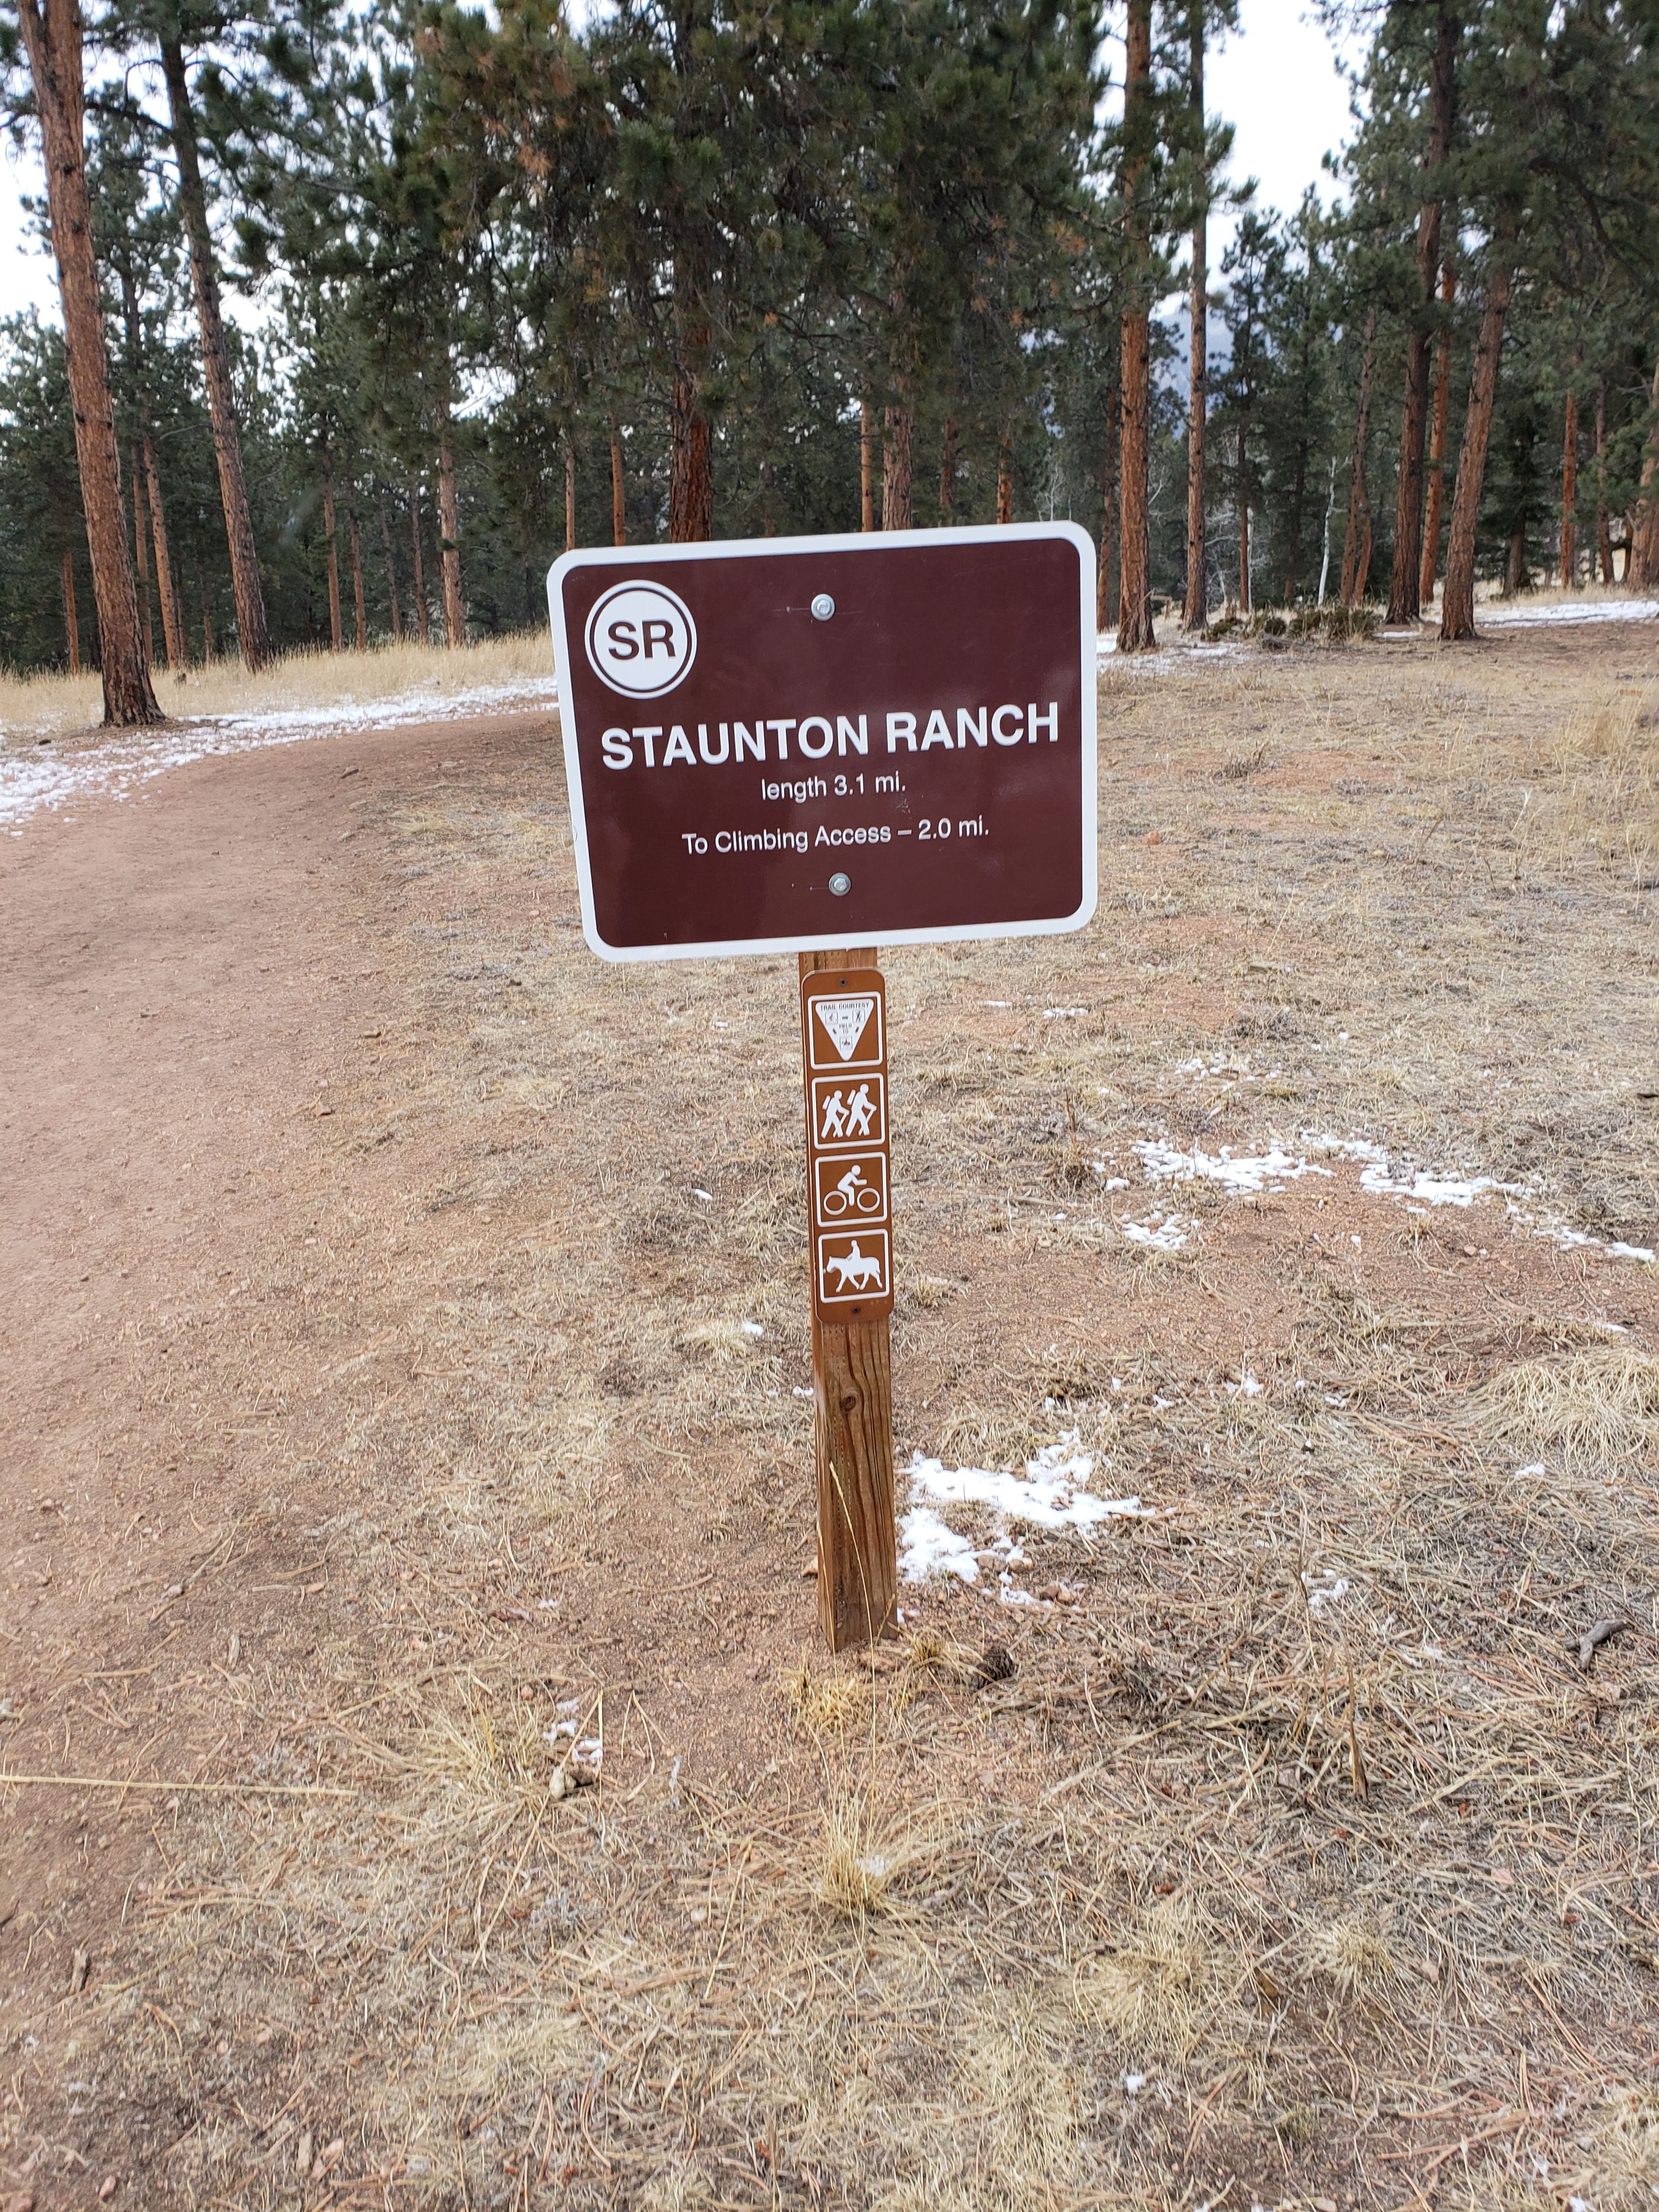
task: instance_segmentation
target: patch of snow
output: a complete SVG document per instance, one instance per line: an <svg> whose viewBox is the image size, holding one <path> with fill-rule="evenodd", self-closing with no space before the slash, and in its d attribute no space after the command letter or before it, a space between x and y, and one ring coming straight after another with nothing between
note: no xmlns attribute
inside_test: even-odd
<svg viewBox="0 0 1659 2212"><path fill-rule="evenodd" d="M103 794L122 800L157 776L215 755L229 756L326 735L354 734L414 724L452 720L515 706L557 703L556 679L551 675L509 684L479 686L445 694L419 690L375 701L343 700L323 706L178 720L151 732L117 739L83 751L0 750L0 826L15 832L32 814Z"/></svg>
<svg viewBox="0 0 1659 2212"><path fill-rule="evenodd" d="M967 1583L978 1583L981 1560L997 1565L1001 1601L1011 1604L1036 1602L1012 1584L1011 1571L1028 1561L1011 1531L1019 1523L1050 1529L1073 1528L1085 1532L1108 1518L1147 1516L1138 1496L1109 1499L1087 1489L1096 1465L1092 1456L1078 1449L1077 1431L1070 1431L1025 1463L1024 1474L977 1468L947 1469L940 1460L915 1453L908 1469L911 1501L900 1528L900 1566L906 1581L917 1583L937 1573L954 1574ZM952 1529L940 1508L977 1508L990 1515L997 1529L988 1546Z"/></svg>
<svg viewBox="0 0 1659 2212"><path fill-rule="evenodd" d="M1167 1252L1178 1251L1185 1248L1190 1231L1196 1226L1196 1223L1184 1223L1177 1214L1152 1216L1146 1224L1126 1221L1118 1224L1119 1232L1128 1241L1146 1247Z"/></svg>
<svg viewBox="0 0 1659 2212"><path fill-rule="evenodd" d="M1334 1572L1318 1577L1304 1570L1302 1578L1308 1598L1309 1610L1315 1618L1322 1618L1328 1607L1339 1603L1350 1593L1351 1584L1347 1578Z"/></svg>
<svg viewBox="0 0 1659 2212"><path fill-rule="evenodd" d="M1626 600L1588 600L1581 604L1565 601L1531 606L1497 607L1486 603L1477 611L1477 627L1507 627L1545 624L1643 621L1659 619L1659 599L1633 599Z"/></svg>
<svg viewBox="0 0 1659 2212"><path fill-rule="evenodd" d="M1084 1018L1091 1011L1085 1006L1057 1006L1044 1010L1043 1019Z"/></svg>
<svg viewBox="0 0 1659 2212"><path fill-rule="evenodd" d="M1545 1462L1539 1462L1528 1464L1516 1470L1512 1479L1519 1480L1544 1475L1547 1473Z"/></svg>
<svg viewBox="0 0 1659 2212"><path fill-rule="evenodd" d="M1237 1382L1230 1381L1225 1383L1226 1393L1231 1396L1253 1397L1262 1394L1265 1387L1249 1369L1242 1369L1240 1379Z"/></svg>
<svg viewBox="0 0 1659 2212"><path fill-rule="evenodd" d="M764 1326L757 1322L750 1319L744 1319L740 1325L744 1333L756 1339L763 1338L765 1333Z"/></svg>
<svg viewBox="0 0 1659 2212"><path fill-rule="evenodd" d="M1209 1181L1243 1194L1284 1189L1286 1183L1310 1173L1328 1176L1330 1170L1291 1155L1275 1143L1263 1154L1235 1158L1231 1146L1223 1146L1212 1156L1196 1148L1185 1153L1162 1139L1137 1142L1133 1147L1150 1182Z"/></svg>

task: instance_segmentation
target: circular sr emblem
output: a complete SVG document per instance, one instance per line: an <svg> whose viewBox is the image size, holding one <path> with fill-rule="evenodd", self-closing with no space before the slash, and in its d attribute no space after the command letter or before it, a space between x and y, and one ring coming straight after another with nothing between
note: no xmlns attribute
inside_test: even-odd
<svg viewBox="0 0 1659 2212"><path fill-rule="evenodd" d="M698 638L692 616L680 598L665 586L637 578L615 586L602 595L591 611L585 631L585 647L590 665L604 684L620 695L641 699L656 697L675 688L689 672L696 656Z"/></svg>

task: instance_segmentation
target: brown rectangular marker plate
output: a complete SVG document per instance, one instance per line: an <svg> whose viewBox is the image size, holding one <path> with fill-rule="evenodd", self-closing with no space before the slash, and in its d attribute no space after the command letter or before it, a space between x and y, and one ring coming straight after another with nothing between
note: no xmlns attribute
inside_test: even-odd
<svg viewBox="0 0 1659 2212"><path fill-rule="evenodd" d="M808 1212L814 1309L821 1320L871 1319L890 1313L893 1303L890 1163L887 1145L884 979L874 969L823 969L800 979L807 1124Z"/></svg>
<svg viewBox="0 0 1659 2212"><path fill-rule="evenodd" d="M577 550L554 565L549 591L584 928L591 949L609 960L706 957L1064 932L1086 924L1096 902L1096 684L1093 544L1070 523L866 535Z"/></svg>

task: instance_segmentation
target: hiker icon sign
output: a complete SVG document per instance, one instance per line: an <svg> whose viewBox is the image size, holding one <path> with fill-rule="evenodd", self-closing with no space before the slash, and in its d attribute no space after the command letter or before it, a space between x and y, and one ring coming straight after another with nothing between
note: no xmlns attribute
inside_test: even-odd
<svg viewBox="0 0 1659 2212"><path fill-rule="evenodd" d="M887 1142L886 1088L884 1077L874 1073L856 1077L815 1077L811 1081L811 1113L815 1145L824 1148L850 1144L884 1146Z"/></svg>

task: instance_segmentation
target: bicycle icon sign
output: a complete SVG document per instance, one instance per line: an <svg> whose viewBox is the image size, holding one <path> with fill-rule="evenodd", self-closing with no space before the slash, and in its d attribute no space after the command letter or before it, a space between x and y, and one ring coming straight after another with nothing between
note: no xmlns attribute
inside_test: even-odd
<svg viewBox="0 0 1659 2212"><path fill-rule="evenodd" d="M818 1155L812 1161L815 1220L823 1228L861 1220L885 1223L888 1217L887 1160L884 1152L872 1152L856 1154Z"/></svg>

